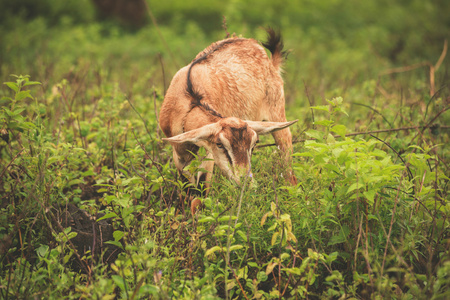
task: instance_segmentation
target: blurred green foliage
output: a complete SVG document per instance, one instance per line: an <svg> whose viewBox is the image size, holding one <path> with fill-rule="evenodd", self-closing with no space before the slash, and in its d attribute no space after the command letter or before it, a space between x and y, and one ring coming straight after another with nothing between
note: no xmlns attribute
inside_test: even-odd
<svg viewBox="0 0 450 300"><path fill-rule="evenodd" d="M280 29L285 36L287 48L292 49L293 69L297 69L303 79L313 76L327 77L331 76L330 80L337 80L343 76L372 75L383 69L404 64L412 64L426 60L434 63L441 53L444 41L450 31L450 22L448 16L450 5L446 0L422 1L415 0L375 1L300 1L296 0L278 1L188 1L170 0L166 1L149 1L148 5L155 17L172 53L181 53L180 64L188 63L192 56L211 42L225 36L221 28L222 16L226 17L230 31L249 37L263 38L263 32L259 27L270 26ZM22 64L46 53L51 57L56 58L65 51L71 53L73 57L88 56L92 54L113 53L132 56L133 63L155 53L167 53L156 33L156 28L150 23L137 32L128 32L117 22L100 20L92 1L41 1L20 0L16 1L1 1L0 8L2 47L2 65L8 62L18 66L11 58L24 55ZM113 36L128 38L119 44L109 44ZM35 54L20 52L31 48L35 50ZM369 64L371 69L361 69ZM92 56L95 61L99 56ZM319 67L318 72L311 72Z"/></svg>

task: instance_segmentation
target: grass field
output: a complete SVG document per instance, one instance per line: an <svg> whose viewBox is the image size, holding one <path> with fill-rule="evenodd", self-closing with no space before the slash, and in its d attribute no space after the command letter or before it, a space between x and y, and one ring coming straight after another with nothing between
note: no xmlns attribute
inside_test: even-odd
<svg viewBox="0 0 450 300"><path fill-rule="evenodd" d="M450 61L447 53L450 28L448 1L382 1L362 3L355 1L288 1L283 5L266 1L198 1L195 6L187 1L147 2L141 24L98 14L92 1L24 1L0 3L0 151L0 299L167 299L266 299L270 298L347 299L450 299L449 146ZM210 193L201 199L205 208L192 216L186 192L173 164L171 146L164 143L156 118L172 76L211 43L225 37L227 32L264 41L267 25L280 29L290 54L284 68L287 120L300 119L291 129L294 139L293 167L299 184L291 186L284 179L285 167L270 135L263 137L251 160L255 184L238 188L215 171ZM194 172L200 163L196 161L190 167Z"/></svg>

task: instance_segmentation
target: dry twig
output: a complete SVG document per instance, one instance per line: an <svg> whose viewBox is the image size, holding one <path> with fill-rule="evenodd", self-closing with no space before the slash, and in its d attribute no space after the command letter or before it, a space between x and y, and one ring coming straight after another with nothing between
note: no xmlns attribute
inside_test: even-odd
<svg viewBox="0 0 450 300"><path fill-rule="evenodd" d="M449 41L445 40L442 52L438 60L434 66L431 62L427 61L426 61L408 66L399 67L386 70L380 73L380 76L385 75L407 72L421 67L427 66L429 67L430 87L430 96L434 95L436 90L435 85L435 72L438 70L446 56L448 48L448 42Z"/></svg>

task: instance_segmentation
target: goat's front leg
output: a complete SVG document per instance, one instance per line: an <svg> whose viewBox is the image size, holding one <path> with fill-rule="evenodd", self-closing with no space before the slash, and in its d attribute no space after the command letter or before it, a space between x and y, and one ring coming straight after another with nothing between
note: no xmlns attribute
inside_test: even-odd
<svg viewBox="0 0 450 300"><path fill-rule="evenodd" d="M212 153L208 153L202 162L199 167L200 169L197 174L192 174L183 169L190 164L194 158L192 154L198 153L198 148L190 147L188 150L187 147L175 146L173 152L173 157L175 165L180 175L183 182L189 181L192 185L198 188L198 191L189 190L190 197L189 198L191 202L191 211L193 215L202 205L201 200L193 196L196 194L206 195L208 194L213 173L214 166L214 162Z"/></svg>
<svg viewBox="0 0 450 300"><path fill-rule="evenodd" d="M199 190L200 189L203 195L207 195L210 189L214 166L214 162L212 153L207 153L209 154L205 157L200 166L200 170L197 175L197 179L196 183ZM203 207L202 201L198 198L194 198L191 202L191 212L193 216L197 211Z"/></svg>
<svg viewBox="0 0 450 300"><path fill-rule="evenodd" d="M285 129L277 131L272 133L276 144L281 151L284 159L286 163L288 169L287 180L293 185L297 185L297 179L293 171L292 166L292 158L291 156L293 153L292 136L289 128L285 128Z"/></svg>

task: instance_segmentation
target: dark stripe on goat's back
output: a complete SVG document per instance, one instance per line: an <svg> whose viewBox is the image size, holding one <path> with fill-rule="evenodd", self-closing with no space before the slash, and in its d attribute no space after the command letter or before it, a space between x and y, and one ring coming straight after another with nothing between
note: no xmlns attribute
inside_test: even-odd
<svg viewBox="0 0 450 300"><path fill-rule="evenodd" d="M238 41L245 40L240 38L231 38L210 47L212 49L207 49L203 51L201 56L193 60L188 70L187 77L186 93L192 97L191 109L197 106L201 107L206 111L217 117L224 118L221 114L217 112L207 104L201 102L203 96L193 85L191 78L191 71L194 66L195 65L205 61L215 52L222 49L226 46Z"/></svg>

